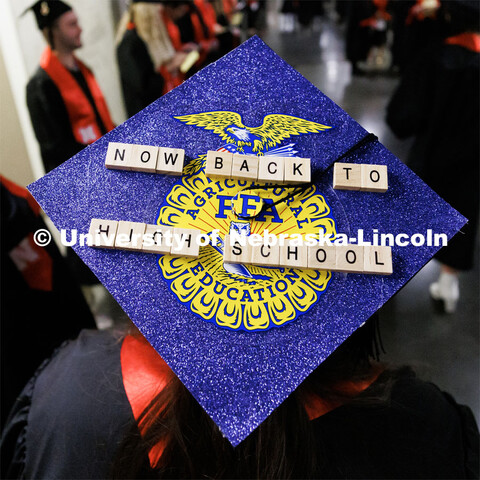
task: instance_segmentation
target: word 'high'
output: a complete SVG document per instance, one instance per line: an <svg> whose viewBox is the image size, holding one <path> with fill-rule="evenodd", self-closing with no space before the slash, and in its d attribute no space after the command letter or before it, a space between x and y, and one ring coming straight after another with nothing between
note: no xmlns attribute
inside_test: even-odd
<svg viewBox="0 0 480 480"><path fill-rule="evenodd" d="M180 256L197 257L199 254L199 243L197 239L201 232L197 230L177 228L160 225L153 225L137 222L122 221L98 219L93 218L91 221L89 232L92 242L92 247L128 250L147 253L162 254L169 254L173 256Z"/></svg>

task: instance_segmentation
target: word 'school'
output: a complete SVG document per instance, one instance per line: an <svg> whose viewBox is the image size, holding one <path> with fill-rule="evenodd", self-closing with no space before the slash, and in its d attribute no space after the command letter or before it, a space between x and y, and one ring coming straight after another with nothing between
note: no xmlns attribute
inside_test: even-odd
<svg viewBox="0 0 480 480"><path fill-rule="evenodd" d="M271 245L261 243L254 245L250 242L243 242L226 234L224 245L224 261L228 263L234 263L251 264L261 266L325 270L354 273L377 274L389 275L393 273L391 246L336 245L298 245L298 241L285 239L283 243Z"/></svg>

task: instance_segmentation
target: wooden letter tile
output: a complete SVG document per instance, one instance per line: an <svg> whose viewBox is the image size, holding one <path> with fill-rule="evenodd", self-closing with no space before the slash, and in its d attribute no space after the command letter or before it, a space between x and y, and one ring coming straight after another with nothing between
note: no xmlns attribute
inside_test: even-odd
<svg viewBox="0 0 480 480"><path fill-rule="evenodd" d="M165 254L169 254L171 251L173 239L173 228L159 225L147 225L145 232L144 241L142 245L142 251L148 253Z"/></svg>
<svg viewBox="0 0 480 480"><path fill-rule="evenodd" d="M310 158L306 158L286 157L285 161L284 182L288 184L307 183L311 181L311 162Z"/></svg>
<svg viewBox="0 0 480 480"><path fill-rule="evenodd" d="M184 163L185 155L185 151L179 148L179 149L164 147L160 147L158 157L156 171L158 173L173 175L182 175Z"/></svg>
<svg viewBox="0 0 480 480"><path fill-rule="evenodd" d="M207 154L205 170L205 175L208 177L213 177L230 178L232 174L232 169L233 157L232 153L228 152L208 151Z"/></svg>
<svg viewBox="0 0 480 480"><path fill-rule="evenodd" d="M342 272L359 273L363 273L364 269L364 247L357 245L343 245L339 246L335 246L336 252L336 271Z"/></svg>
<svg viewBox="0 0 480 480"><path fill-rule="evenodd" d="M171 255L180 256L193 257L197 257L199 254L199 245L197 237L198 237L199 231L194 229L189 229L175 228L173 232L173 244L171 250Z"/></svg>
<svg viewBox="0 0 480 480"><path fill-rule="evenodd" d="M258 156L233 154L232 177L237 179L256 180L258 176Z"/></svg>
<svg viewBox="0 0 480 480"><path fill-rule="evenodd" d="M335 270L336 266L336 255L335 246L331 245L316 245L314 246L308 246L308 268L323 270Z"/></svg>
<svg viewBox="0 0 480 480"><path fill-rule="evenodd" d="M127 250L142 251L143 236L146 227L145 223L132 222L126 221L119 221L115 241L115 248L120 249Z"/></svg>
<svg viewBox="0 0 480 480"><path fill-rule="evenodd" d="M285 158L281 157L268 156L264 156L259 158L258 181L268 183L283 183L284 179L285 162Z"/></svg>
<svg viewBox="0 0 480 480"><path fill-rule="evenodd" d="M235 236L229 235L225 235L224 244L224 262L229 263L250 263L251 259L251 246L249 245L247 236L245 236L245 245L237 238L242 235Z"/></svg>
<svg viewBox="0 0 480 480"><path fill-rule="evenodd" d="M287 267L292 268L308 268L308 247L305 245L300 246L295 244L298 242L291 240L285 240L284 245L280 247L280 251L279 266Z"/></svg>
<svg viewBox="0 0 480 480"><path fill-rule="evenodd" d="M159 148L154 146L137 145L133 145L131 159L131 170L136 171L151 173L155 173Z"/></svg>
<svg viewBox="0 0 480 480"><path fill-rule="evenodd" d="M388 191L388 180L387 165L371 165L365 164L361 166L361 191L380 192L382 193Z"/></svg>
<svg viewBox="0 0 480 480"><path fill-rule="evenodd" d="M333 189L350 190L361 190L361 165L357 164L343 163L334 163L333 184Z"/></svg>
<svg viewBox="0 0 480 480"><path fill-rule="evenodd" d="M380 274L389 275L393 273L392 256L391 247L387 246L364 246L364 273L371 274Z"/></svg>
<svg viewBox="0 0 480 480"><path fill-rule="evenodd" d="M263 266L274 266L279 265L280 245L265 245L262 243L261 245L257 245L251 246L251 259L249 263L256 265Z"/></svg>
<svg viewBox="0 0 480 480"><path fill-rule="evenodd" d="M89 232L92 242L92 246L102 248L107 248L111 249L114 248L118 222L113 220L92 219L91 222Z"/></svg>
<svg viewBox="0 0 480 480"><path fill-rule="evenodd" d="M131 161L132 149L133 145L115 142L110 142L108 146L105 163L106 168L112 169L131 170Z"/></svg>

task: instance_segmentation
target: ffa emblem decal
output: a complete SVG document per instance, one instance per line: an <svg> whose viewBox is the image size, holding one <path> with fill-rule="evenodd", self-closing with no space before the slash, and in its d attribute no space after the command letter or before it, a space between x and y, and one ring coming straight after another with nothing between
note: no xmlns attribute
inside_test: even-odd
<svg viewBox="0 0 480 480"><path fill-rule="evenodd" d="M186 166L182 177L173 186L159 209L157 223L177 227L197 229L219 240L201 248L199 257L194 258L159 255L158 262L160 272L179 301L188 305L192 312L204 320L231 330L260 331L287 324L309 310L318 300L329 284L331 272L318 270L268 267L223 263L223 241L225 235L235 231L245 235L256 233L262 234L266 229L271 234L318 234L320 230L326 235L336 236L336 225L330 207L314 184L287 201L273 204L293 191L283 187L267 189L255 182L231 179L212 179L205 176L205 155L201 155ZM247 127L243 125L240 114L233 112L207 112L173 117L182 122L211 131L227 143L217 149L258 155L295 156L294 144L282 145L283 141L293 136L318 133L333 127L286 115L267 115L260 127ZM256 202L266 202L268 207L247 222L237 214L238 210L248 215L250 209L256 209ZM242 193L247 187L249 192Z"/></svg>

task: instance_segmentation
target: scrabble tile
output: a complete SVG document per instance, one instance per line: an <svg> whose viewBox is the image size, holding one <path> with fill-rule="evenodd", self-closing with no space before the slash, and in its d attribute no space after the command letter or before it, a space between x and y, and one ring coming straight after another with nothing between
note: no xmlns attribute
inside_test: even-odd
<svg viewBox="0 0 480 480"><path fill-rule="evenodd" d="M249 263L256 265L263 266L275 266L279 265L279 261L280 249L279 245L266 245L262 244L260 245L255 245L251 246L251 258Z"/></svg>
<svg viewBox="0 0 480 480"><path fill-rule="evenodd" d="M131 171L137 171L151 173L155 173L159 148L155 146L137 145L133 145L131 157Z"/></svg>
<svg viewBox="0 0 480 480"><path fill-rule="evenodd" d="M333 182L333 188L343 190L361 190L361 165L357 164L343 163L334 163Z"/></svg>
<svg viewBox="0 0 480 480"><path fill-rule="evenodd" d="M95 219L95 218L91 220L89 232L92 242L92 246L102 248L108 248L110 249L114 248L117 229L118 225L118 221L111 220Z"/></svg>
<svg viewBox="0 0 480 480"><path fill-rule="evenodd" d="M233 178L251 180L256 180L258 176L258 161L259 163L258 156L233 154L232 176Z"/></svg>
<svg viewBox="0 0 480 480"><path fill-rule="evenodd" d="M393 273L392 254L390 246L364 246L364 273L373 274L380 274L389 275Z"/></svg>
<svg viewBox="0 0 480 480"><path fill-rule="evenodd" d="M114 142L110 142L108 146L105 163L106 168L113 169L130 170L131 166L131 158L133 147L133 145L129 144Z"/></svg>
<svg viewBox="0 0 480 480"><path fill-rule="evenodd" d="M208 177L214 177L229 178L232 176L232 172L233 154L229 152L208 151L207 154L205 170L205 175Z"/></svg>
<svg viewBox="0 0 480 480"><path fill-rule="evenodd" d="M248 242L247 238L245 238L245 245L243 245L237 240L233 236L226 234L224 241L224 262L229 263L247 263L247 264L251 262L251 247Z"/></svg>
<svg viewBox="0 0 480 480"><path fill-rule="evenodd" d="M285 162L285 158L281 157L276 157L264 156L259 158L258 181L268 183L283 183L284 179Z"/></svg>
<svg viewBox="0 0 480 480"><path fill-rule="evenodd" d="M310 158L306 158L286 157L285 159L284 182L289 184L304 183L309 183L311 180L311 163Z"/></svg>
<svg viewBox="0 0 480 480"><path fill-rule="evenodd" d="M314 246L308 246L308 268L323 270L335 270L336 266L336 253L335 246L331 245L316 245Z"/></svg>
<svg viewBox="0 0 480 480"><path fill-rule="evenodd" d="M295 241L287 239L284 243L284 245L280 247L279 266L287 267L292 268L308 268L308 247L305 245L299 246L295 245Z"/></svg>
<svg viewBox="0 0 480 480"><path fill-rule="evenodd" d="M357 245L343 245L339 246L335 246L336 252L336 271L343 272L358 273L362 273L364 269L364 247Z"/></svg>
<svg viewBox="0 0 480 480"><path fill-rule="evenodd" d="M115 241L115 249L142 251L143 236L147 224L143 223L124 221L119 221Z"/></svg>
<svg viewBox="0 0 480 480"><path fill-rule="evenodd" d="M361 190L363 191L378 192L382 193L388 191L388 174L386 165L371 165L365 164L361 166Z"/></svg>
<svg viewBox="0 0 480 480"><path fill-rule="evenodd" d="M181 175L183 171L184 161L185 157L185 153L184 149L177 148L179 149L164 147L160 147L158 157L156 171L158 173L173 175Z"/></svg>
<svg viewBox="0 0 480 480"><path fill-rule="evenodd" d="M158 225L152 225L148 224L145 231L144 240L142 244L142 251L148 253L165 254L169 254L171 250L173 241L173 233L174 229L170 227Z"/></svg>
<svg viewBox="0 0 480 480"><path fill-rule="evenodd" d="M199 255L199 245L197 241L197 237L200 231L194 229L190 229L174 228L173 235L173 242L171 250L171 255L179 256L196 257Z"/></svg>

